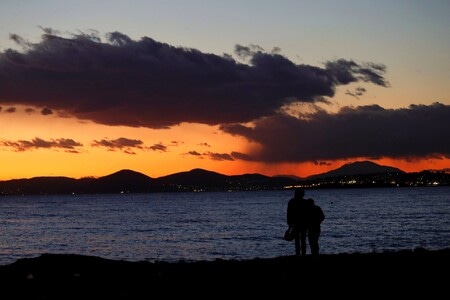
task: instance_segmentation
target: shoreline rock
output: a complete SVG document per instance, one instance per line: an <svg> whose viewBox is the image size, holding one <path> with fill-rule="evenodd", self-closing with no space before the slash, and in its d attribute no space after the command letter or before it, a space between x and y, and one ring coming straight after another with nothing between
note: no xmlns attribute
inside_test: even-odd
<svg viewBox="0 0 450 300"><path fill-rule="evenodd" d="M327 254L316 257L308 256L304 257L286 256L265 259L259 258L247 260L224 260L170 263L166 262L132 262L106 259L98 257L69 254L43 254L37 258L21 259L11 264L0 267L0 280L5 299L23 299L27 297L34 299L79 299L96 297L111 299L133 299L147 295L149 299L157 295L208 295L212 290L215 296L252 294L259 295L276 292L277 296L296 293L322 296L327 291L343 295L358 295L363 290L362 296L381 295L424 295L429 296L447 292L450 249L432 250L418 248L413 250L405 250L377 253L357 253Z"/></svg>

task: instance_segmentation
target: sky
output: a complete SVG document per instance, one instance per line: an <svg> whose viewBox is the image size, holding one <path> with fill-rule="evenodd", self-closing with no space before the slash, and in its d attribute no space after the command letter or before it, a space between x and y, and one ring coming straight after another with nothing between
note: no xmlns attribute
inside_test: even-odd
<svg viewBox="0 0 450 300"><path fill-rule="evenodd" d="M100 177L125 169L137 171L154 178L198 168L229 175L253 173L304 177L329 171L351 162L366 160L399 168L407 172L434 170L450 171L450 2L446 0L411 1L289 1L285 0L209 1L128 1L0 0L0 180L41 176Z"/></svg>

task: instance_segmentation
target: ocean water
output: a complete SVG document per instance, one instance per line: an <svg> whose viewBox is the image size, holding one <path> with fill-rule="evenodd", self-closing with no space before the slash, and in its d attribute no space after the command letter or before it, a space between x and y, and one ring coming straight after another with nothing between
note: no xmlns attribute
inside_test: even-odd
<svg viewBox="0 0 450 300"><path fill-rule="evenodd" d="M92 255L112 259L134 261L194 261L201 260L269 258L294 254L294 243L282 240L286 227L286 214L287 202L294 195L292 190L278 191L126 194L30 196L0 196L0 265L9 264L21 258L36 257L44 253ZM306 190L305 198L311 197L324 211L326 218L322 225L322 234L320 239L321 253L329 254L361 252L377 252L415 248L440 249L450 247L450 187L408 188L334 189L326 190Z"/></svg>

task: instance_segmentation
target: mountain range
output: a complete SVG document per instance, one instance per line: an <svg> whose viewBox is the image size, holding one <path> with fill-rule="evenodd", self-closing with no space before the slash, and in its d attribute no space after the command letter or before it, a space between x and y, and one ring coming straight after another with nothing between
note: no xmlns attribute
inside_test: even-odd
<svg viewBox="0 0 450 300"><path fill-rule="evenodd" d="M350 176L357 178L366 184L368 182L374 182L373 175L377 178L378 186L385 186L386 182L393 183L393 177L407 178L409 182L417 181L402 170L388 166L382 166L369 161L362 161L344 165L338 169L304 178L297 178L290 176L268 176L260 174L226 175L202 169L194 169L189 171L176 173L165 176L154 178L132 170L124 169L109 175L97 178L88 177L77 179L66 177L35 177L27 179L16 179L4 181L0 181L0 195L54 194L120 193L172 192L213 191L235 191L276 190L294 186L315 187L319 186L324 187L344 187L343 178ZM444 183L450 183L449 174L444 174ZM440 183L443 179L437 179Z"/></svg>
<svg viewBox="0 0 450 300"><path fill-rule="evenodd" d="M310 180L329 177L333 177L351 175L362 175L384 173L406 173L400 169L394 167L388 166L383 166L370 161L359 161L357 162L349 163L342 166L334 170L319 174L310 176L304 179Z"/></svg>

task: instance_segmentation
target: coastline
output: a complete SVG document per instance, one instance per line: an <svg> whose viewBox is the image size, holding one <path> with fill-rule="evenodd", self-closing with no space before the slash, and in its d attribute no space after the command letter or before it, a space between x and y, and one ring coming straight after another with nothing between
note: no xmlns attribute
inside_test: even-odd
<svg viewBox="0 0 450 300"><path fill-rule="evenodd" d="M88 297L95 297L121 299L131 299L146 295L150 297L156 293L162 293L166 296L173 295L206 295L211 291L232 295L239 291L263 295L268 292L275 292L286 295L293 292L298 288L307 288L307 293L316 291L322 294L327 290L342 295L356 294L360 290L364 290L365 295L392 293L400 295L438 294L447 292L450 249L432 250L417 248L416 249L377 253L355 253L327 254L316 257L308 256L304 257L286 256L271 258L256 258L248 260L224 260L168 263L164 262L134 262L111 260L98 257L69 254L43 254L36 258L20 259L9 265L0 266L0 283L4 287L2 293L9 299L23 299L27 297L34 299L82 299ZM288 286L293 285L292 290Z"/></svg>

